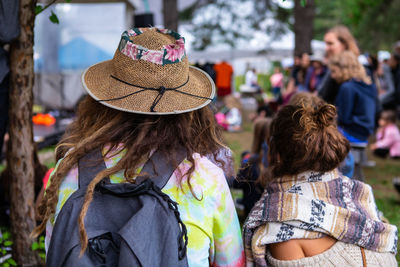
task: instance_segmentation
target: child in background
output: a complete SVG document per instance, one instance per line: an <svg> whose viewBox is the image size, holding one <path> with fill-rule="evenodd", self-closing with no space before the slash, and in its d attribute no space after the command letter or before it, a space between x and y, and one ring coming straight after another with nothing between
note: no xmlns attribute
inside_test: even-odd
<svg viewBox="0 0 400 267"><path fill-rule="evenodd" d="M223 102L224 102L224 106L219 112L215 114L215 118L216 118L218 124L222 126L226 131L232 132L236 132L241 130L242 119L241 110L241 104L239 100L240 99L238 99L232 95L227 95L229 96L224 97Z"/></svg>
<svg viewBox="0 0 400 267"><path fill-rule="evenodd" d="M274 96L274 97L277 101L281 96L281 88L283 88L283 75L279 67L278 66L274 68L274 74L271 75L270 80L272 88L272 92Z"/></svg>
<svg viewBox="0 0 400 267"><path fill-rule="evenodd" d="M370 148L376 156L384 158L389 154L391 158L400 159L400 133L399 129L396 124L396 115L394 111L383 111L378 122L379 126L376 136L376 143L370 145Z"/></svg>

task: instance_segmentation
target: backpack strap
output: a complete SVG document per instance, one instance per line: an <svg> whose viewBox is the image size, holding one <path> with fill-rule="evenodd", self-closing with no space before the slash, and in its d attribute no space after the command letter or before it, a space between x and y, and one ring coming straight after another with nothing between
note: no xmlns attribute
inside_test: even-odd
<svg viewBox="0 0 400 267"><path fill-rule="evenodd" d="M183 147L179 147L176 153L175 164L170 160L166 159L165 155L159 151L155 151L150 158L145 164L141 172L144 175L139 175L136 179L136 184L139 184L148 178L152 179L155 185L156 185L160 188L164 187L179 164L186 158L187 154ZM106 168L101 150L102 149L95 149L82 157L78 162L79 176L79 188L86 188L98 173Z"/></svg>
<svg viewBox="0 0 400 267"><path fill-rule="evenodd" d="M99 172L107 168L103 159L102 150L100 149L95 149L85 155L81 158L80 158L78 162L79 178L79 189L83 188L87 188L89 184Z"/></svg>
<svg viewBox="0 0 400 267"><path fill-rule="evenodd" d="M150 158L145 164L141 172L144 175L139 175L136 179L136 184L140 184L142 182L146 179L151 178L155 185L156 185L161 189L166 185L175 170L184 159L186 158L187 154L183 147L179 147L176 152L175 164L170 160L167 159L164 154L159 151L155 151Z"/></svg>

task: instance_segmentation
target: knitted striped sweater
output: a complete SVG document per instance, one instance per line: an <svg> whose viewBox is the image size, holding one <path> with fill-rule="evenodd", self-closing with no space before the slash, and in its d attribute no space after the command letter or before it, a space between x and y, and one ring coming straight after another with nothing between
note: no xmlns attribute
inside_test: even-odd
<svg viewBox="0 0 400 267"><path fill-rule="evenodd" d="M354 244L372 251L397 253L397 229L394 225L386 224L380 220L371 187L359 181L350 179L340 174L336 169L328 173L305 172L297 175L278 178L268 185L259 201L255 205L244 225L244 237L247 266L267 266L266 257L266 244L281 242L292 239L311 239L329 235L340 241L350 244Z"/></svg>

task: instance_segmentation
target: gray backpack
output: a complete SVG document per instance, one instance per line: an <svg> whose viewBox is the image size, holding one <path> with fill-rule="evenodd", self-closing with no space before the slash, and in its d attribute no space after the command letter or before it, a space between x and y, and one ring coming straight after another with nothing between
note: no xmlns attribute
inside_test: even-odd
<svg viewBox="0 0 400 267"><path fill-rule="evenodd" d="M132 266L188 266L186 254L187 238L186 228L180 218L176 203L161 191L176 168L157 151L152 156L146 163L141 173L149 174L145 176L138 176L135 184L125 183L111 184L108 177L102 180L96 188L85 219L85 227L88 237L88 247L82 257L79 256L81 245L79 235L78 217L84 200L84 196L88 185L98 172L106 168L100 149L93 151L79 160L79 189L73 193L64 205L58 216L53 230L46 261L47 267L63 266L84 267L95 266L119 266L123 267ZM174 161L178 164L185 158L186 153L177 153L179 158Z"/></svg>

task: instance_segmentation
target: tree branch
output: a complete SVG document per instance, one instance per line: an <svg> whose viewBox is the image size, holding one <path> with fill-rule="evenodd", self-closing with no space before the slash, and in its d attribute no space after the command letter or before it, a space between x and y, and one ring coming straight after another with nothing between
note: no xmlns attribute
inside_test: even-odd
<svg viewBox="0 0 400 267"><path fill-rule="evenodd" d="M51 0L50 3L49 3L43 7L39 6L41 7L40 10L38 9L35 10L35 15L38 15L39 14L48 8L56 2L58 0ZM37 5L36 7L38 7Z"/></svg>

